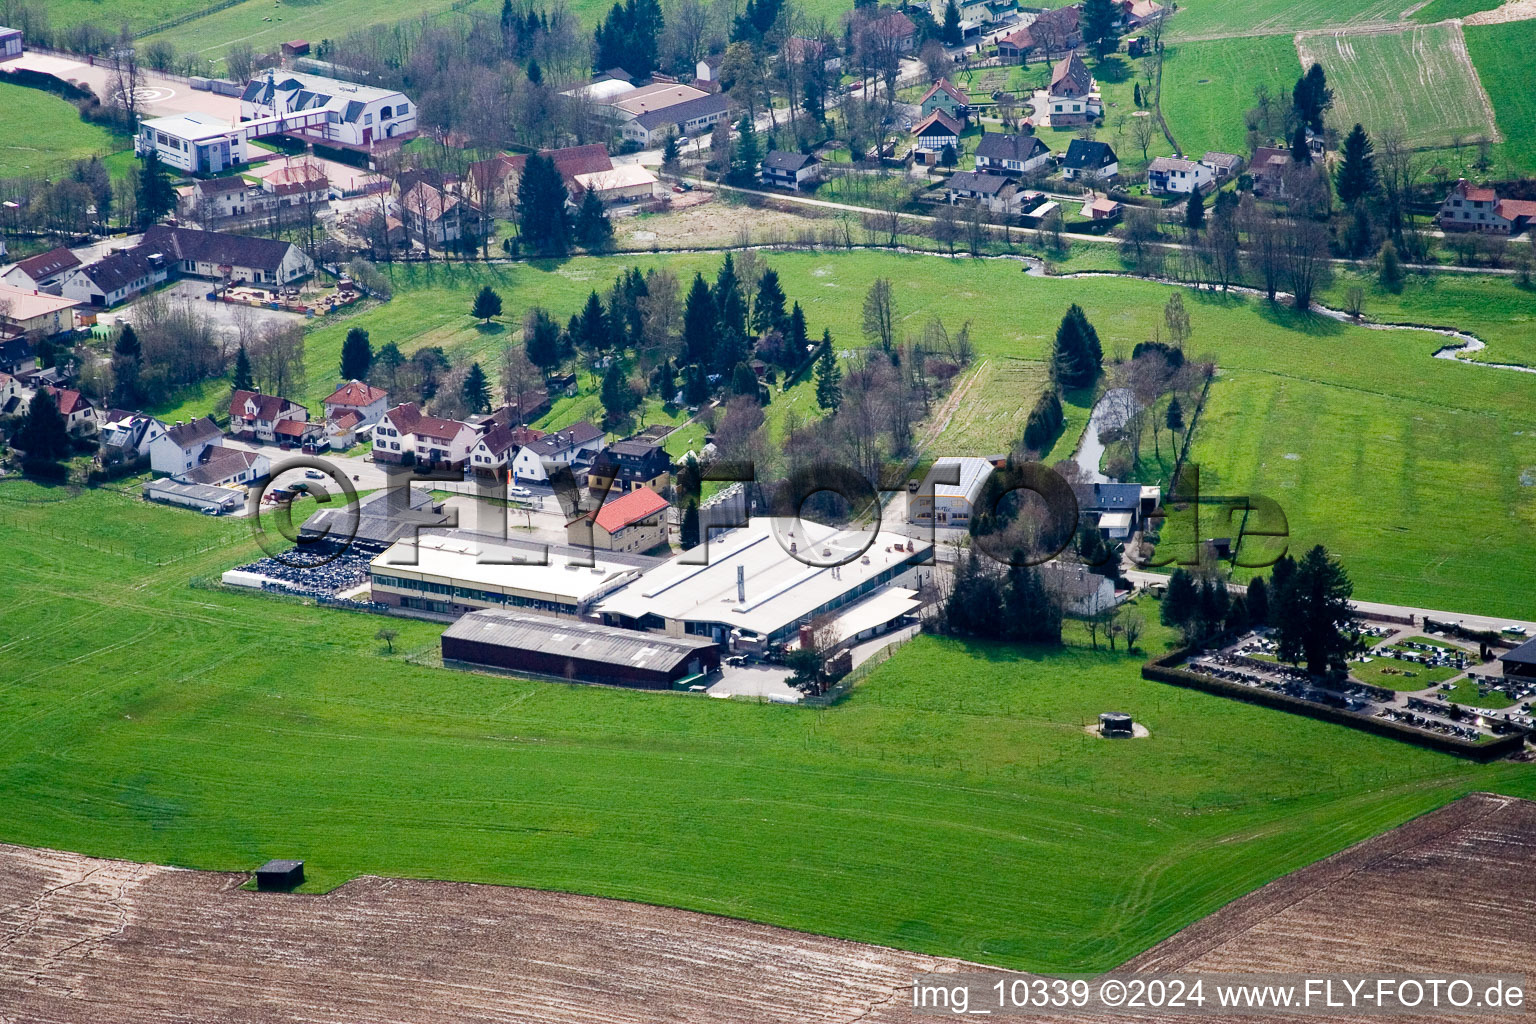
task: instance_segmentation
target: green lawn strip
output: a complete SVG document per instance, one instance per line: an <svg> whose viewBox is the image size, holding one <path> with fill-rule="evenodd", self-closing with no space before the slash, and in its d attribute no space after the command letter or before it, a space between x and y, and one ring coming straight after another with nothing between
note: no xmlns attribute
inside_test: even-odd
<svg viewBox="0 0 1536 1024"><path fill-rule="evenodd" d="M1530 87L1529 67L1531 54L1536 51L1536 21L1525 20L1500 24L1465 27L1463 31L1468 53L1494 108L1495 121L1505 141L1495 149L1503 178L1536 174L1536 95Z"/></svg>
<svg viewBox="0 0 1536 1024"><path fill-rule="evenodd" d="M1536 792L1530 765L1480 766L1334 726L1140 679L1141 657L1072 647L1058 652L922 638L895 656L840 706L825 712L460 673L430 667L441 626L397 619L394 656L373 636L385 619L185 585L256 552L237 526L91 491L59 502L39 488L0 484L0 539L30 554L0 585L10 615L0 703L0 839L205 869L246 870L273 855L302 856L317 891L364 873L529 885L679 906L980 961L1041 970L1104 970L1256 886L1470 791ZM158 569L79 546L109 514L171 555L213 538L227 545ZM1082 729L1105 709L1128 710L1153 731L1150 740L1107 744ZM1143 645L1160 651L1171 639L1154 625Z"/></svg>
<svg viewBox="0 0 1536 1024"><path fill-rule="evenodd" d="M60 97L43 90L0 81L0 110L4 110L6 123L13 128L25 127L25 131L9 130L0 135L0 178L25 176L56 178L70 161L99 156L104 158L131 148L131 140L100 126L82 120L74 106Z"/></svg>
<svg viewBox="0 0 1536 1024"><path fill-rule="evenodd" d="M1260 37L1171 44L1165 46L1161 101L1161 110L1187 156L1197 160L1206 150L1248 155L1244 113L1255 105L1255 87L1266 84L1278 104L1288 104L1290 91L1301 70L1290 36L1264 36Z"/></svg>
<svg viewBox="0 0 1536 1024"><path fill-rule="evenodd" d="M1503 692L1496 690L1483 690L1472 680L1464 678L1456 682L1452 689L1444 691L1446 702L1459 704L1466 707L1494 710L1500 710L1513 706L1516 702Z"/></svg>

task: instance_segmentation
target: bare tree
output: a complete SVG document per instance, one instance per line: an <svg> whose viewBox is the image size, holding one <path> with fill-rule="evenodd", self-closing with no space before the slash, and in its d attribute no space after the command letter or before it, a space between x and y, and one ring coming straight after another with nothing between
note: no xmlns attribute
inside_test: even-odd
<svg viewBox="0 0 1536 1024"><path fill-rule="evenodd" d="M504 405L517 405L519 424L526 422L526 410L521 398L540 388L543 379L542 374L528 357L525 345L519 341L508 345L502 352L499 370L499 380Z"/></svg>
<svg viewBox="0 0 1536 1024"><path fill-rule="evenodd" d="M884 351L889 352L894 342L894 330L896 315L896 305L891 280L879 277L871 286L864 300L862 316L862 329L866 337L879 344Z"/></svg>

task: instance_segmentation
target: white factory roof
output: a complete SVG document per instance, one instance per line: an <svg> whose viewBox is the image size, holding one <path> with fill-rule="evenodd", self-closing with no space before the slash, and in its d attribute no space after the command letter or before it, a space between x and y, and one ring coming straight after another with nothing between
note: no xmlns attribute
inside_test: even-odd
<svg viewBox="0 0 1536 1024"><path fill-rule="evenodd" d="M826 563L859 549L868 534L790 518L753 517L749 525L712 535L707 546L707 564L690 564L682 560L701 556L697 548L650 570L638 580L601 600L596 611L638 619L650 613L667 620L718 623L768 636L812 614L885 571L919 557L930 545L892 532L879 532L862 556L840 566L806 564L801 557ZM744 571L744 600L738 595L737 567Z"/></svg>
<svg viewBox="0 0 1536 1024"><path fill-rule="evenodd" d="M618 97L636 91L636 87L631 83L618 79L609 79L604 81L591 83L566 90L561 95L570 96L582 95L599 104L605 104Z"/></svg>
<svg viewBox="0 0 1536 1024"><path fill-rule="evenodd" d="M596 188L599 192L648 184L654 185L658 180L652 172L640 164L618 164L607 170L576 174L574 179L583 188Z"/></svg>
<svg viewBox="0 0 1536 1024"><path fill-rule="evenodd" d="M962 499L968 502L974 502L980 491L983 484L994 468L993 464L987 459L976 457L944 457L936 460L929 474L944 467L959 466L959 484L936 484L933 489L935 499Z"/></svg>
<svg viewBox="0 0 1536 1024"><path fill-rule="evenodd" d="M575 563L589 559L535 546L498 543L491 539L454 534L444 535L424 534L416 538L401 539L371 562L372 573L453 584L528 598L570 604L589 602L638 573L633 566L594 558L592 567Z"/></svg>
<svg viewBox="0 0 1536 1024"><path fill-rule="evenodd" d="M883 625L901 616L913 613L922 606L916 591L898 587L885 587L866 598L840 611L831 624L837 635L837 643L845 642L863 632Z"/></svg>
<svg viewBox="0 0 1536 1024"><path fill-rule="evenodd" d="M193 142L225 136L235 130L235 126L226 119L210 114L191 112L141 121L141 128L150 128L176 138Z"/></svg>

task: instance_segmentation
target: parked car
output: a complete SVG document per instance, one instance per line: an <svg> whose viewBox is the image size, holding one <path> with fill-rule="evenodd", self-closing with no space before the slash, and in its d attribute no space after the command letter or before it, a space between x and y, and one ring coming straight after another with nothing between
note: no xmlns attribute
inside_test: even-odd
<svg viewBox="0 0 1536 1024"><path fill-rule="evenodd" d="M510 496L518 498L529 498L533 497L533 492L525 487L518 486L514 486L509 488L508 492Z"/></svg>

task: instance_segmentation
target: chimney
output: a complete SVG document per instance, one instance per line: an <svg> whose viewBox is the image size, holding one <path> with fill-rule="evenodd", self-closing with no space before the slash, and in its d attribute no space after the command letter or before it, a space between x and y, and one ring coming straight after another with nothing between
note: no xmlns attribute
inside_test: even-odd
<svg viewBox="0 0 1536 1024"><path fill-rule="evenodd" d="M738 602L745 603L744 565L737 565L737 580Z"/></svg>

